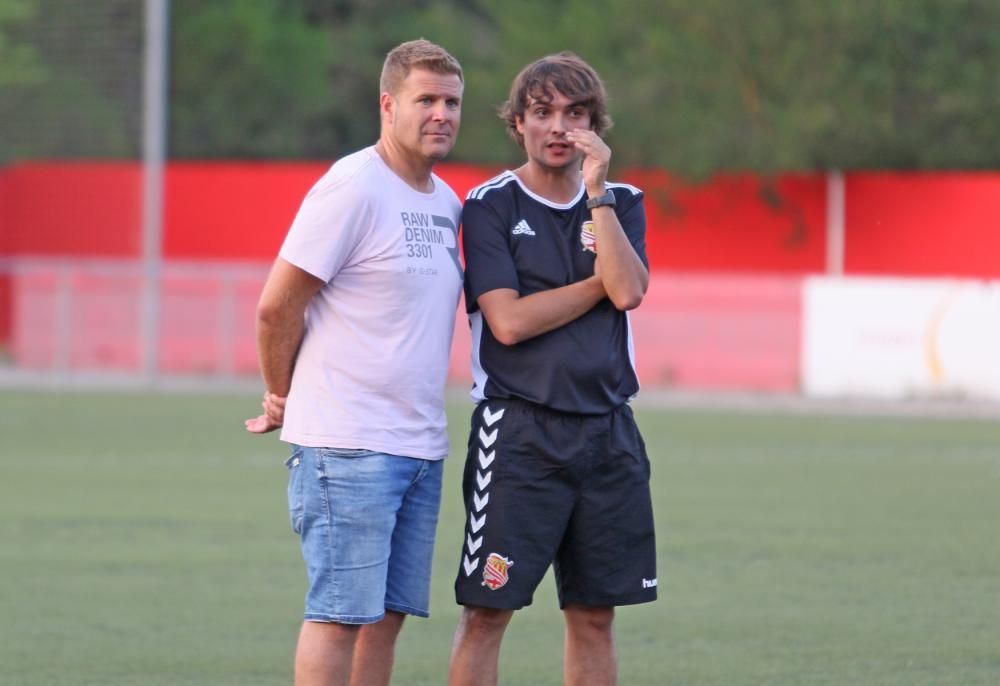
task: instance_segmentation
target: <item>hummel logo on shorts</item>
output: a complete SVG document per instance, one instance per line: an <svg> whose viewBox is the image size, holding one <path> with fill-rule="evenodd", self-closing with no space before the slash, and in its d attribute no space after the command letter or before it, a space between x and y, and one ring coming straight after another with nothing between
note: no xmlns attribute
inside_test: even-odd
<svg viewBox="0 0 1000 686"><path fill-rule="evenodd" d="M656 577L651 580L646 579L642 577L642 582L643 588L653 588L657 587L657 581Z"/></svg>
<svg viewBox="0 0 1000 686"><path fill-rule="evenodd" d="M532 228L528 224L525 219L521 219L515 226L512 231L512 235L516 235L523 234L532 236L536 235Z"/></svg>

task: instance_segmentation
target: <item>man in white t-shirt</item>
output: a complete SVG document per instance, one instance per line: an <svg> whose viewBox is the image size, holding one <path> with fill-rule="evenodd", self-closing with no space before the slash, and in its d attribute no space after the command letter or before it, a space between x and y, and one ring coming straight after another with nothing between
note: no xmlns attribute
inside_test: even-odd
<svg viewBox="0 0 1000 686"><path fill-rule="evenodd" d="M443 395L455 315L462 285L462 269L458 254L459 199L431 170L452 149L459 127L463 80L460 64L441 47L420 39L399 45L387 55L380 80L380 141L337 162L308 193L290 229L262 292L257 313L258 352L266 389L261 416L246 421L247 430L261 434L282 427L281 439L291 444L288 494L292 528L300 537L309 580L303 624L295 657L296 685L389 684L396 637L406 614L428 617L431 560L440 499L442 462L448 451Z"/></svg>

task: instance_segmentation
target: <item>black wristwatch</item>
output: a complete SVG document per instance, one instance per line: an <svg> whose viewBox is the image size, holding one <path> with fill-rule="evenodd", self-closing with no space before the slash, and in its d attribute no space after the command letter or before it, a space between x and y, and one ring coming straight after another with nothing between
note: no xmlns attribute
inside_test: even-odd
<svg viewBox="0 0 1000 686"><path fill-rule="evenodd" d="M615 196L612 190L607 190L604 194L599 196L588 198L586 202L586 207L589 209L594 209L603 206L609 206L614 207L616 204Z"/></svg>

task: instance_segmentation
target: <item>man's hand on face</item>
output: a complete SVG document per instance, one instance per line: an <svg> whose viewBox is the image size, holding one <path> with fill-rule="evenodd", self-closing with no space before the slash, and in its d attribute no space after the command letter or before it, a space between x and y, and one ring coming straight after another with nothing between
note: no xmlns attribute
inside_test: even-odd
<svg viewBox="0 0 1000 686"><path fill-rule="evenodd" d="M588 194L592 196L603 194L605 190L604 186L607 176L611 155L610 147L593 131L588 129L574 129L566 133L566 139L584 154L582 169L583 179Z"/></svg>

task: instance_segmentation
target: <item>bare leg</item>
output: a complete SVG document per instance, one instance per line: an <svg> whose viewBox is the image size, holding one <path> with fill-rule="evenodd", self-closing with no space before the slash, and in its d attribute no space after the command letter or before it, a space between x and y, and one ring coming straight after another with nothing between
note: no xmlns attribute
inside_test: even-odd
<svg viewBox="0 0 1000 686"><path fill-rule="evenodd" d="M513 610L502 610L472 606L465 606L455 635L449 671L448 686L496 686L498 679L498 661L501 642L505 630L513 614Z"/></svg>
<svg viewBox="0 0 1000 686"><path fill-rule="evenodd" d="M563 610L566 624L566 636L564 656L564 683L568 686L614 686L617 682L617 658L612 625L614 617L614 607L598 607L568 606Z"/></svg>
<svg viewBox="0 0 1000 686"><path fill-rule="evenodd" d="M359 634L359 626L355 625L306 621L302 626L295 656L295 686L349 686L351 666L355 643Z"/></svg>
<svg viewBox="0 0 1000 686"><path fill-rule="evenodd" d="M402 613L387 611L383 620L373 624L364 625L361 629L355 648L350 682L350 686L389 686L393 664L395 643L405 617Z"/></svg>

